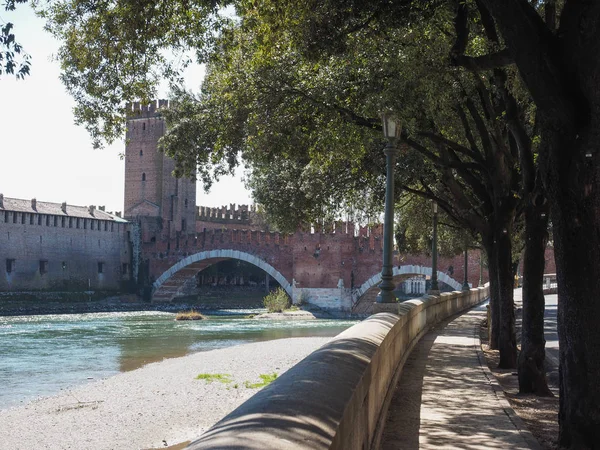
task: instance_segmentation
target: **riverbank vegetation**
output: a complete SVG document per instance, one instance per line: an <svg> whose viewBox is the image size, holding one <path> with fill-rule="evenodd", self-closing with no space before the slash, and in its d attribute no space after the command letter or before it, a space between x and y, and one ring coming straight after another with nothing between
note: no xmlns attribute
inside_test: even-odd
<svg viewBox="0 0 600 450"><path fill-rule="evenodd" d="M211 383L215 381L225 384L233 383L232 376L226 373L201 373L196 376L196 379L206 381L207 383ZM269 384L275 380L279 375L275 372L267 374L260 374L259 377L261 381L253 383L253 382L246 380L243 384L245 388L252 389L256 389L261 388ZM232 387L235 389L239 389L239 383L235 383Z"/></svg>
<svg viewBox="0 0 600 450"><path fill-rule="evenodd" d="M280 313L284 311L289 309L291 305L291 300L287 293L280 287L275 290L269 293L263 300L264 307L271 313L276 312Z"/></svg>
<svg viewBox="0 0 600 450"><path fill-rule="evenodd" d="M201 380L203 380L209 383L213 383L211 382L216 381L223 383L228 383L232 382L230 374L220 373L213 374L207 373L201 373L196 376L196 379Z"/></svg>

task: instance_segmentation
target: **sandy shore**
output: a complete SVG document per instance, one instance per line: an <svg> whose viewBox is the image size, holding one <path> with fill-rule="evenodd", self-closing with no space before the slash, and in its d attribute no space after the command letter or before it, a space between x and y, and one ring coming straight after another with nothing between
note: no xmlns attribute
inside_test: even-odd
<svg viewBox="0 0 600 450"><path fill-rule="evenodd" d="M245 386L245 382L256 383L260 381L259 374L281 374L332 338L292 338L273 341L253 343L195 354L151 364L136 370L74 388L56 396L40 399L19 407L0 411L0 449L136 449L161 448L197 438L211 426L258 391ZM231 374L231 383L211 382L195 379L199 373Z"/></svg>

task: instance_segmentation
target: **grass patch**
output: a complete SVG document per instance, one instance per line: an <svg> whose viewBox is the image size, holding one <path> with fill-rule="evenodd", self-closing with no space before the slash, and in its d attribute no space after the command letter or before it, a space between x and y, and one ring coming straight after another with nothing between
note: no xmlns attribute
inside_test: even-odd
<svg viewBox="0 0 600 450"><path fill-rule="evenodd" d="M206 319L206 316L205 316L199 312L194 310L189 310L191 311L182 311L178 312L175 318L175 320L202 320Z"/></svg>
<svg viewBox="0 0 600 450"><path fill-rule="evenodd" d="M211 382L216 381L226 384L232 382L230 374L222 374L218 373L216 374L202 373L198 375L197 375L196 379L203 380L209 383L213 383Z"/></svg>
<svg viewBox="0 0 600 450"><path fill-rule="evenodd" d="M251 383L248 381L245 382L245 387L248 388L252 389L264 387L272 382L278 377L278 373L273 373L271 374L260 374L259 377L263 381L256 383Z"/></svg>

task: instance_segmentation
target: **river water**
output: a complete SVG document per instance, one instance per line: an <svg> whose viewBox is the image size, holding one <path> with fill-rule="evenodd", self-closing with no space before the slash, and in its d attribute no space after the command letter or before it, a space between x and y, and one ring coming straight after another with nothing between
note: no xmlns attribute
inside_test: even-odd
<svg viewBox="0 0 600 450"><path fill-rule="evenodd" d="M138 368L146 364L167 358L183 356L192 352L205 351L255 341L294 337L319 336L335 336L357 321L327 320L322 319L297 321L259 320L243 318L247 314L258 311L248 310L227 315L209 316L209 320L195 321L175 321L173 313L155 312L126 312L0 317L0 409L18 405L40 396L53 395L66 388Z"/></svg>

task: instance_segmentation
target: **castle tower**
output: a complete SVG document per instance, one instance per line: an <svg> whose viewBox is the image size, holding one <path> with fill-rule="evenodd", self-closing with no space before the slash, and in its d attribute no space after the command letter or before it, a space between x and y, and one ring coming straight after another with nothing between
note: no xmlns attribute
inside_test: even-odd
<svg viewBox="0 0 600 450"><path fill-rule="evenodd" d="M135 103L126 105L130 115L127 120L125 159L125 184L124 217L129 220L143 222L143 240L161 237L174 237L179 233L193 232L195 228L196 212L196 181L185 178L176 179L172 174L175 167L175 161L158 150L158 141L166 130L166 123L160 111L168 107L168 100L158 100L146 105Z"/></svg>

